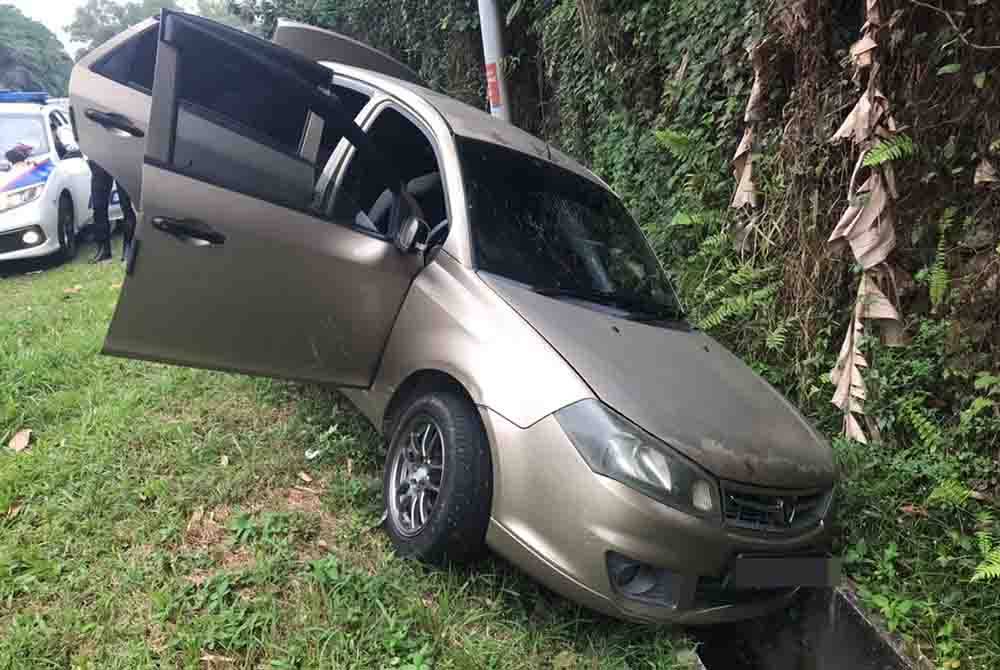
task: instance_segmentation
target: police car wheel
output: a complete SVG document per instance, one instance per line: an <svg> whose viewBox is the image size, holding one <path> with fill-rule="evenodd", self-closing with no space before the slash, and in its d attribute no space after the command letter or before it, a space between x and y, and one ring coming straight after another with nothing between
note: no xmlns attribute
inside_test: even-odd
<svg viewBox="0 0 1000 670"><path fill-rule="evenodd" d="M77 250L77 232L75 222L75 218L72 200L69 195L63 194L60 199L58 210L58 231L60 247L60 253L63 260L70 260L75 257Z"/></svg>

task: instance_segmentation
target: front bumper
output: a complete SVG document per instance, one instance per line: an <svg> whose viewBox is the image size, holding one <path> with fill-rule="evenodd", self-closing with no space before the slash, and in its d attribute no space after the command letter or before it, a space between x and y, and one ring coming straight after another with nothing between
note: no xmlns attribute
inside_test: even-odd
<svg viewBox="0 0 1000 670"><path fill-rule="evenodd" d="M50 208L45 207L44 197L35 201L7 211L0 213L0 261L5 261L39 257L54 253L59 250L58 227L57 217L47 215ZM27 230L34 230L42 235L42 241L34 244L25 244L21 238Z"/></svg>
<svg viewBox="0 0 1000 670"><path fill-rule="evenodd" d="M551 416L524 430L485 408L481 413L490 439L494 469L493 513L487 539L491 547L550 588L579 603L609 615L637 621L699 625L752 618L785 606L798 590L793 581L776 587L760 560L772 559L776 573L792 564L776 562L777 557L797 556L800 565L809 564L809 583L816 584L816 574L826 570L831 582L837 579L836 563L821 556L829 541L827 524L821 523L794 536L766 535L727 528L718 520L697 518L654 500L618 482L593 473ZM611 583L607 559L610 551L671 573L670 598L653 604L622 595ZM755 575L763 574L759 588L754 585Z"/></svg>

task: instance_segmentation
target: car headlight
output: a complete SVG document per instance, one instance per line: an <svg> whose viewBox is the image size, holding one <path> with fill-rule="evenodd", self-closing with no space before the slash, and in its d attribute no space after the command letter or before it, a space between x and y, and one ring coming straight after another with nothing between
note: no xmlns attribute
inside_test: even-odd
<svg viewBox="0 0 1000 670"><path fill-rule="evenodd" d="M598 401L592 399L578 402L556 412L555 416L563 430L593 471L621 482L655 499L686 512L700 516L720 516L719 488L714 478L685 457Z"/></svg>
<svg viewBox="0 0 1000 670"><path fill-rule="evenodd" d="M0 194L0 212L9 210L33 201L41 197L44 190L45 184L41 183L5 193Z"/></svg>

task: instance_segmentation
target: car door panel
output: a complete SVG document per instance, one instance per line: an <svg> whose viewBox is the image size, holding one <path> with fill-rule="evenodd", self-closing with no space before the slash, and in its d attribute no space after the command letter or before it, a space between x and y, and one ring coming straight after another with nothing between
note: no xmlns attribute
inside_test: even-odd
<svg viewBox="0 0 1000 670"><path fill-rule="evenodd" d="M143 172L142 215L122 292L105 342L104 353L201 367L359 387L370 386L386 340L412 281L423 265L417 255L400 253L390 241L366 235L313 214L305 203L288 203L290 190L298 202L304 179L311 186L314 166L260 138L274 134L275 128L243 129L175 100L183 86L184 60L210 46L217 59L241 66L245 92L271 100L274 86L284 86L286 69L302 68L293 86L320 86L316 79L333 73L254 37L221 27L196 17L164 11ZM341 128L353 123L319 99L325 121ZM251 49L254 61L239 60ZM268 69L273 58L281 68ZM274 104L289 108L286 100Z"/></svg>
<svg viewBox="0 0 1000 670"><path fill-rule="evenodd" d="M143 219L135 237L139 244L132 274L127 278L104 347L104 353L279 377L365 387L371 382L382 347L413 277L419 269L416 256L403 256L390 244L336 224L320 221L312 216L205 183L151 164L143 166L146 185ZM226 237L222 245L192 246L148 225L153 216L199 220Z"/></svg>
<svg viewBox="0 0 1000 670"><path fill-rule="evenodd" d="M150 108L150 93L112 79L97 72L94 68L130 40L149 30L155 30L157 22L152 18L124 32L85 56L73 68L70 84L70 96L74 129L82 151L112 175L137 202L140 196L142 163L145 146L145 137L123 132L98 122L101 114L114 114L126 120L142 134L146 131Z"/></svg>

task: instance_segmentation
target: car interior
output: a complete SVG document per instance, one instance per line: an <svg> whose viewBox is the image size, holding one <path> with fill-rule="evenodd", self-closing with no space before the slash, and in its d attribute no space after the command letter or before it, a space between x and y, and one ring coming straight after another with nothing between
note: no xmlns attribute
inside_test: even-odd
<svg viewBox="0 0 1000 670"><path fill-rule="evenodd" d="M394 108L388 107L380 111L367 133L377 147L388 149L408 193L413 196L420 209L420 217L433 229L447 220L446 203L436 155L428 138L415 124ZM353 220L356 226L381 235L388 234L394 194L378 180L366 178L370 172L356 153L348 166L333 202L332 212L334 220Z"/></svg>

